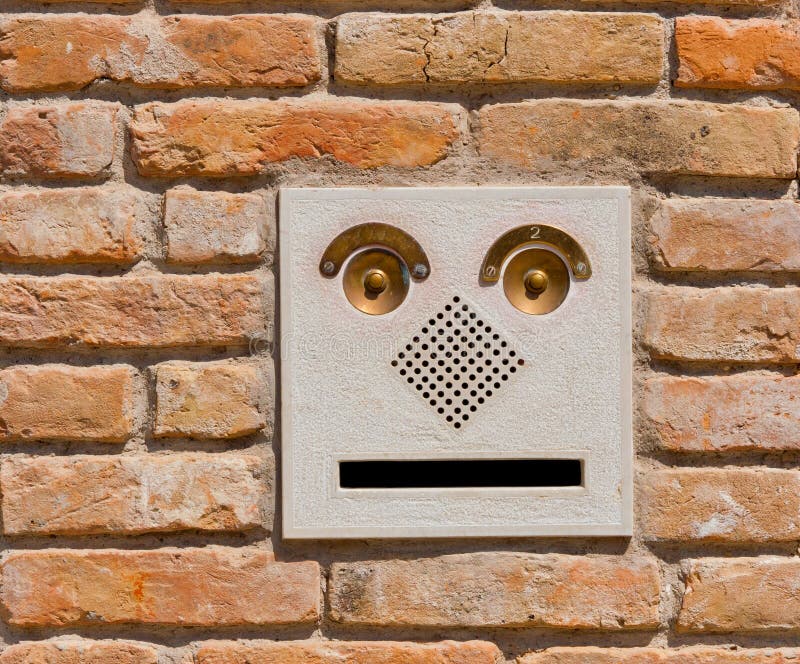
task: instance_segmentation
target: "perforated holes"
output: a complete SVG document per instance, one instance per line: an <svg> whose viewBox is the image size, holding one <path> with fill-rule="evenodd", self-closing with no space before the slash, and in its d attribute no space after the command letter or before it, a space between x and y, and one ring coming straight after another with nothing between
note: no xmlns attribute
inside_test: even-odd
<svg viewBox="0 0 800 664"><path fill-rule="evenodd" d="M426 321L412 340L391 362L433 409L458 430L475 417L478 407L491 398L524 362L502 337L459 297L455 296L440 312Z"/></svg>

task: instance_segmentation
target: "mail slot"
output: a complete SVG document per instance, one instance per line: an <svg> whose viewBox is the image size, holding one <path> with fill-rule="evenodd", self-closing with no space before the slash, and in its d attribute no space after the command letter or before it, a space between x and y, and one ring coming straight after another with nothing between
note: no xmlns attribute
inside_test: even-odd
<svg viewBox="0 0 800 664"><path fill-rule="evenodd" d="M632 526L630 192L624 187L284 189L280 194L280 310L284 537L291 538L333 538L630 535Z"/></svg>

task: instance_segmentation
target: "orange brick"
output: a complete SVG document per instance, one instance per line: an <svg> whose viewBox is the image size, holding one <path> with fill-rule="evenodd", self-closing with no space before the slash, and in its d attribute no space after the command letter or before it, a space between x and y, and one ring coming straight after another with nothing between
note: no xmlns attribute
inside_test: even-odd
<svg viewBox="0 0 800 664"><path fill-rule="evenodd" d="M55 106L22 106L10 108L0 124L0 175L15 178L26 177L47 178L70 177L97 177L106 174L113 161L118 107L116 104L92 101L71 103Z"/></svg>
<svg viewBox="0 0 800 664"><path fill-rule="evenodd" d="M639 497L637 504L644 538L653 541L752 542L786 542L800 539L800 523L797 518L800 508L800 476L797 472L777 469L704 469L682 468L646 472L639 481Z"/></svg>
<svg viewBox="0 0 800 664"><path fill-rule="evenodd" d="M409 561L397 560L334 563L329 576L330 617L335 621L346 624L403 627L539 627L606 630L655 629L659 623L659 571L654 560L609 557L489 553L456 555Z"/></svg>
<svg viewBox="0 0 800 664"><path fill-rule="evenodd" d="M39 366L13 366L0 371L0 440L7 442L20 442L33 440L120 443L130 438L138 428L144 416L144 382L133 367L122 365L79 367L60 365L43 365Z"/></svg>
<svg viewBox="0 0 800 664"><path fill-rule="evenodd" d="M316 19L311 17L253 14L223 17L180 15L157 18L93 15L51 14L10 19L0 23L0 86L10 92L61 90L78 90L101 78L147 87L170 88L213 86L249 87L257 86L278 87L305 86L321 77L321 58L318 44Z"/></svg>
<svg viewBox="0 0 800 664"><path fill-rule="evenodd" d="M144 247L140 202L135 190L125 187L106 187L48 190L32 192L11 191L0 195L0 260L12 263L68 264L77 263L98 263L129 264L141 258Z"/></svg>
<svg viewBox="0 0 800 664"><path fill-rule="evenodd" d="M24 642L10 646L0 654L0 664L157 664L157 653L153 648L116 641L91 641L82 639L70 638L43 642Z"/></svg>
<svg viewBox="0 0 800 664"><path fill-rule="evenodd" d="M717 17L691 17L677 17L675 37L679 68L676 86L685 87L767 90L800 89L800 21L794 20L779 21L766 19L728 20Z"/></svg>
<svg viewBox="0 0 800 664"><path fill-rule="evenodd" d="M162 456L85 456L24 458L9 457L1 465L3 531L8 534L56 534L137 533L194 529L205 531L239 531L264 525L263 510L267 501L268 480L264 476L264 462L256 456L186 454Z"/></svg>
<svg viewBox="0 0 800 664"><path fill-rule="evenodd" d="M677 624L679 632L710 633L800 632L800 597L796 591L800 573L800 559L764 556L755 558L712 558L690 561L687 566L686 588Z"/></svg>
<svg viewBox="0 0 800 664"><path fill-rule="evenodd" d="M517 664L703 664L794 664L800 656L798 649L731 649L701 646L675 649L643 648L558 647L520 657Z"/></svg>
<svg viewBox="0 0 800 664"><path fill-rule="evenodd" d="M246 345L251 339L262 337L266 331L268 313L272 305L272 279L248 275L166 275L111 277L7 277L0 280L0 346L43 347L82 345L105 347L167 347L224 344Z"/></svg>
<svg viewBox="0 0 800 664"><path fill-rule="evenodd" d="M680 287L653 290L648 295L647 316L645 326L645 339L653 358L669 360L783 363L795 363L800 357L800 288L775 289L742 287L701 289Z"/></svg>
<svg viewBox="0 0 800 664"><path fill-rule="evenodd" d="M653 427L661 447L678 452L785 450L797 450L800 445L800 376L733 375L703 378L662 376L648 380L645 386L643 413Z"/></svg>
<svg viewBox="0 0 800 664"><path fill-rule="evenodd" d="M743 199L670 199L662 202L660 209L651 220L652 236L650 240L656 265L665 270L698 271L749 271L770 272L800 270L800 205L793 200L759 201Z"/></svg>
<svg viewBox="0 0 800 664"><path fill-rule="evenodd" d="M448 641L432 644L383 642L262 642L249 645L233 642L209 642L202 644L196 655L196 664L230 664L234 662L253 664L349 664L500 664L503 660L499 650L495 645L478 641L456 642Z"/></svg>
<svg viewBox="0 0 800 664"><path fill-rule="evenodd" d="M176 436L198 438L233 438L255 433L267 425L267 413L273 409L273 402L263 368L252 364L224 362L209 363L173 363L159 365L156 370L156 414L154 432L157 437Z"/></svg>
<svg viewBox="0 0 800 664"><path fill-rule="evenodd" d="M211 546L203 548L172 548L140 551L130 550L67 550L21 551L10 554L2 565L3 583L0 595L9 623L18 627L95 625L135 623L143 624L211 626L240 625L283 625L315 623L320 615L320 571L316 562L277 563L271 553L255 548L231 548Z"/></svg>
<svg viewBox="0 0 800 664"><path fill-rule="evenodd" d="M164 207L164 221L167 249L167 260L172 263L187 264L222 263L242 263L258 261L264 252L273 248L266 243L269 236L265 201L261 196L254 194L233 194L225 192L213 192L197 191L188 187L179 187L166 192Z"/></svg>
<svg viewBox="0 0 800 664"><path fill-rule="evenodd" d="M478 134L480 153L488 159L534 170L551 170L556 166L572 169L594 167L629 172L631 168L646 173L793 179L797 171L797 153L800 131L797 111L787 108L768 108L729 104L655 100L641 101L549 100L487 106L479 111Z"/></svg>
<svg viewBox="0 0 800 664"><path fill-rule="evenodd" d="M461 136L451 107L436 104L401 102L385 103L339 100L255 101L187 100L173 104L153 103L136 107L131 129L134 145L134 159L141 175L168 177L189 176L226 177L238 175L253 175L263 172L268 164L295 158L319 159L326 156L359 168L372 168L382 166L413 167L431 165L446 157L451 145Z"/></svg>

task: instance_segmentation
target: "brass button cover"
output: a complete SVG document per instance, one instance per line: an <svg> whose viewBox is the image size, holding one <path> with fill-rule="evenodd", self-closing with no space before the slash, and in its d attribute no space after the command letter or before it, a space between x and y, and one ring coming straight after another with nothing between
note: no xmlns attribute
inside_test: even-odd
<svg viewBox="0 0 800 664"><path fill-rule="evenodd" d="M354 254L344 267L343 286L346 297L355 308L370 315L385 314L394 310L403 302L409 290L410 274L404 261L394 253L380 248L371 248Z"/></svg>
<svg viewBox="0 0 800 664"><path fill-rule="evenodd" d="M508 263L505 269L503 280L505 294L514 307L523 312L537 315L550 313L560 306L566 297L570 287L570 277L569 270L561 258L553 252L546 249L532 248L516 254Z"/></svg>

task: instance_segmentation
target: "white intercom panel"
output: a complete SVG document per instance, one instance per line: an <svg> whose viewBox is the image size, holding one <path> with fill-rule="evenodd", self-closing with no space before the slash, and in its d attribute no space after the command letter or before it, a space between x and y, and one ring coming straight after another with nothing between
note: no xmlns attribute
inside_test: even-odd
<svg viewBox="0 0 800 664"><path fill-rule="evenodd" d="M626 536L632 529L630 194L624 187L285 189L280 192L280 309L283 488L283 531L286 538L412 538L498 536Z"/></svg>

